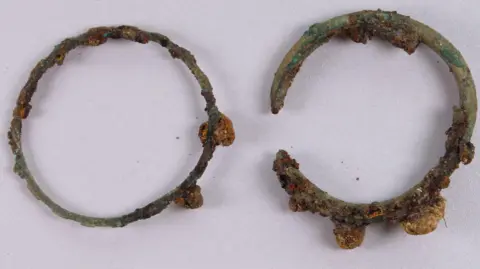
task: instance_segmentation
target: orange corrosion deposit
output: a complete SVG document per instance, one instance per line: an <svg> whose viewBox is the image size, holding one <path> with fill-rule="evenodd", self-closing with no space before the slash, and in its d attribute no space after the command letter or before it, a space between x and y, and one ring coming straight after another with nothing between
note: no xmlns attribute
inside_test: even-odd
<svg viewBox="0 0 480 269"><path fill-rule="evenodd" d="M339 247L343 249L353 249L361 245L364 239L365 233L365 227L357 227L353 228L344 226L337 226L334 230L334 234L336 238L336 241Z"/></svg>
<svg viewBox="0 0 480 269"><path fill-rule="evenodd" d="M407 220L402 222L401 224L406 233L413 235L424 235L433 232L437 227L439 221L444 218L446 203L445 199L441 198L433 205L425 207L423 211L421 216L412 220Z"/></svg>
<svg viewBox="0 0 480 269"><path fill-rule="evenodd" d="M213 137L214 141L216 145L229 146L234 143L235 137L235 133L232 122L226 115L222 114L216 126ZM204 122L199 128L198 134L202 144L205 144L207 138L208 126L208 122Z"/></svg>
<svg viewBox="0 0 480 269"><path fill-rule="evenodd" d="M184 190L183 196L178 198L174 200L175 204L176 204L188 209L195 209L201 207L203 204L203 197L201 193L201 189L200 186L196 185Z"/></svg>

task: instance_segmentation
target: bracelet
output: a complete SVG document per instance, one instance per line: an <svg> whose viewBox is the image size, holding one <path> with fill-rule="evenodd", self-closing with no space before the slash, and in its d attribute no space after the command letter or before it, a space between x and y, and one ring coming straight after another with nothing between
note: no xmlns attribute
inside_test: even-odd
<svg viewBox="0 0 480 269"><path fill-rule="evenodd" d="M14 156L14 172L26 181L29 191L39 200L53 211L57 215L68 220L72 220L89 227L122 227L139 220L147 219L162 212L169 204L173 202L186 208L197 208L203 205L203 199L197 181L203 174L218 145L227 146L231 145L236 138L231 120L219 111L216 105L216 100L213 94L211 85L207 77L198 66L194 57L190 52L174 43L167 37L157 33L144 31L132 26L120 26L118 27L101 27L93 28L84 33L72 38L67 38L57 45L50 54L39 62L31 72L27 82L19 94L8 134L9 143ZM62 65L67 53L79 46L97 46L105 43L109 39L123 39L145 44L151 41L157 43L166 48L174 59L179 59L187 66L198 82L201 88L201 94L207 103L205 109L209 120L200 126L198 135L203 145L203 151L196 165L183 182L171 191L141 208L137 209L130 213L117 217L100 218L87 216L75 213L61 207L42 191L28 168L22 149L21 139L22 129L22 121L27 118L32 107L30 103L33 95L37 88L38 82L48 69L56 65Z"/></svg>
<svg viewBox="0 0 480 269"><path fill-rule="evenodd" d="M421 182L403 194L390 200L365 204L349 203L336 198L323 191L310 181L300 172L298 163L285 151L281 150L277 153L273 168L282 187L290 197L289 205L292 211L309 211L331 219L335 226L334 233L337 243L341 248L350 249L360 246L363 241L366 226L375 222L399 223L408 234L419 235L430 233L436 229L438 221L444 218L446 203L440 192L449 186L451 174L458 168L460 163L469 164L474 156L474 146L470 141L475 125L477 109L477 100L475 86L470 70L460 52L443 36L431 28L406 16L397 13L378 10L376 11L362 11L336 17L324 22L312 25L286 54L275 75L271 91L271 112L276 115L283 107L287 92L305 59L316 49L336 36L347 37L358 43L365 43L374 36L387 41L396 47L401 48L409 54L413 53L421 42L433 50L447 63L457 82L460 98L460 106L454 108L452 127L447 130L446 152L439 160L438 164L429 171Z"/></svg>

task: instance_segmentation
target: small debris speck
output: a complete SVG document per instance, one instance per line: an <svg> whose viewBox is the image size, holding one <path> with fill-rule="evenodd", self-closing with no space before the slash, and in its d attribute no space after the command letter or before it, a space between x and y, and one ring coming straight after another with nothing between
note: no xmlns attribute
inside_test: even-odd
<svg viewBox="0 0 480 269"><path fill-rule="evenodd" d="M178 140L179 138L177 135L176 139Z"/></svg>
<svg viewBox="0 0 480 269"><path fill-rule="evenodd" d="M358 177L356 177L356 180L359 181L361 179Z"/></svg>

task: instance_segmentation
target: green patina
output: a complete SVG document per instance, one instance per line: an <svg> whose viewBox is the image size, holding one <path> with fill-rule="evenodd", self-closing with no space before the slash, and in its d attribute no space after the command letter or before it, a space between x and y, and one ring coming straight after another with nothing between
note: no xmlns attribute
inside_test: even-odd
<svg viewBox="0 0 480 269"><path fill-rule="evenodd" d="M298 64L300 64L319 46L320 46L325 43L329 40L328 36L325 34L320 34L316 36L304 36L305 40L306 41L302 43L300 47L295 53L290 62L288 63L287 68L291 69L296 68L297 68Z"/></svg>
<svg viewBox="0 0 480 269"><path fill-rule="evenodd" d="M302 58L303 58L301 53L298 53L297 55L293 57L291 62L289 64L290 69L292 67L290 66L297 64L301 59Z"/></svg>
<svg viewBox="0 0 480 269"><path fill-rule="evenodd" d="M317 39L319 38L323 38L327 36L329 32L340 29L344 27L349 23L348 16L341 16L335 18L328 22L320 23L315 24L309 27L308 31L305 34L308 36L313 36Z"/></svg>
<svg viewBox="0 0 480 269"><path fill-rule="evenodd" d="M392 19L392 17L390 13L384 12L382 12L378 14L379 18L385 21L388 21Z"/></svg>
<svg viewBox="0 0 480 269"><path fill-rule="evenodd" d="M466 65L462 58L462 57L458 50L449 46L450 47L442 47L440 50L440 54L442 58L443 59L448 63L456 66L462 68Z"/></svg>

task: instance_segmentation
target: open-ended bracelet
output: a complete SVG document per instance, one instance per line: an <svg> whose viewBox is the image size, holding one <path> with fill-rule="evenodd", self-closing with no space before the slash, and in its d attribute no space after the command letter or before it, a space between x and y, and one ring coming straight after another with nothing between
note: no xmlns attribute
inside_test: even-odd
<svg viewBox="0 0 480 269"><path fill-rule="evenodd" d="M474 156L474 145L470 142L476 119L477 101L475 86L470 70L460 52L443 36L431 28L406 16L397 13L378 10L376 11L362 11L336 17L324 22L312 25L286 54L275 75L271 91L271 112L276 115L282 109L287 92L305 59L316 49L336 36L347 37L358 43L365 43L374 36L384 40L412 54L421 42L434 51L446 62L454 76L459 89L460 101L459 107L454 107L452 125L446 133L447 139L445 144L446 152L439 160L438 164L429 171L421 182L401 195L390 200L365 204L349 203L334 197L317 187L300 172L298 163L285 151L281 150L277 153L273 168L282 187L290 197L289 205L292 211L309 211L331 219L335 226L333 233L339 246L345 249L351 249L359 246L363 241L366 226L375 222L399 223L408 234L417 235L427 234L435 230L439 221L444 217L446 202L439 192L449 186L450 177L460 164L469 164Z"/></svg>
<svg viewBox="0 0 480 269"><path fill-rule="evenodd" d="M46 205L57 215L63 218L75 221L85 226L92 227L100 226L105 227L122 227L138 220L147 219L163 211L169 204L173 202L187 208L197 208L203 205L203 199L196 181L202 176L218 145L229 146L234 142L235 134L231 120L219 111L216 105L216 100L213 94L211 85L207 77L198 66L194 57L190 52L174 43L167 37L157 33L144 31L132 26L120 26L118 27L101 27L93 28L82 34L75 37L66 39L56 46L50 54L39 62L31 72L27 82L19 94L8 134L9 142L15 159L14 172L26 181L28 189L35 197ZM143 207L125 215L117 217L98 218L78 214L65 209L55 202L40 188L27 166L21 143L22 121L27 118L32 107L30 103L33 95L37 89L38 82L48 69L56 65L61 65L68 52L79 46L97 46L105 43L109 39L123 39L145 44L151 41L159 44L168 50L172 57L180 60L187 66L198 82L201 88L201 94L207 103L205 109L209 120L201 125L198 134L203 145L203 151L196 165L183 182L171 191Z"/></svg>

